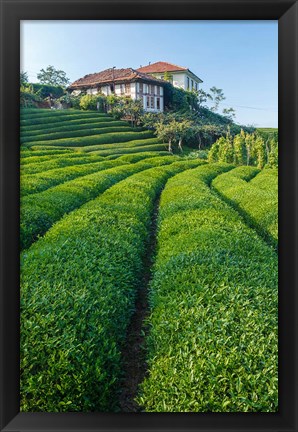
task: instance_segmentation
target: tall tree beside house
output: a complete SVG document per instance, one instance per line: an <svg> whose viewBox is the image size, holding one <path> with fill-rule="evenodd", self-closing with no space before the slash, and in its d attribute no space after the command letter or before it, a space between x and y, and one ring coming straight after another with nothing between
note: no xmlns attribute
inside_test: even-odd
<svg viewBox="0 0 298 432"><path fill-rule="evenodd" d="M41 84L46 84L56 86L60 86L64 88L70 83L70 81L67 77L65 72L64 71L55 69L54 66L49 66L45 69L41 69L39 74L37 74L37 78Z"/></svg>
<svg viewBox="0 0 298 432"><path fill-rule="evenodd" d="M236 113L234 109L232 108L227 108L223 109L223 115L227 117L230 121L233 121L236 115Z"/></svg>
<svg viewBox="0 0 298 432"><path fill-rule="evenodd" d="M214 112L218 111L219 103L226 99L224 95L223 90L215 87L214 85L211 89L210 87L211 96L211 100L212 100L214 104L212 108L211 106L211 110Z"/></svg>
<svg viewBox="0 0 298 432"><path fill-rule="evenodd" d="M173 80L173 76L167 71L166 70L163 76L163 78L165 81L172 82Z"/></svg>
<svg viewBox="0 0 298 432"><path fill-rule="evenodd" d="M200 107L204 104L203 103L207 102L207 100L211 100L212 98L212 96L208 93L203 90L204 89L199 89L197 93L197 99L198 107Z"/></svg>

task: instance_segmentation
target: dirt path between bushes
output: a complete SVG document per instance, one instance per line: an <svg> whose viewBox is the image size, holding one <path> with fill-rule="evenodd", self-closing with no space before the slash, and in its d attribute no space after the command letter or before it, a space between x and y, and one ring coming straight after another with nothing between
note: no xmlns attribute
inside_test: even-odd
<svg viewBox="0 0 298 432"><path fill-rule="evenodd" d="M155 256L157 237L157 221L160 198L160 194L155 203L152 218L149 237L143 263L143 275L137 295L135 306L135 310L128 328L126 343L122 351L123 373L123 380L121 384L121 390L119 400L120 412L139 412L143 410L134 400L138 393L139 384L143 381L147 373L146 354L145 340L148 333L148 328L143 324L149 314L148 293L148 287L152 276L151 271Z"/></svg>

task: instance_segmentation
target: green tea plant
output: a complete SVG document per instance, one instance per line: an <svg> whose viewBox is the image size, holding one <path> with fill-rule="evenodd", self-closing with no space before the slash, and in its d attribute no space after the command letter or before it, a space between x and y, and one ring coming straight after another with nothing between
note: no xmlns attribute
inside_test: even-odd
<svg viewBox="0 0 298 432"><path fill-rule="evenodd" d="M101 118L96 122L89 123L85 123L83 118L80 124L68 124L61 127L59 121L53 126L46 128L40 128L28 131L26 127L21 128L21 135L23 138L34 137L39 135L43 135L47 136L53 134L53 133L81 131L88 129L100 129L104 128L109 127L130 126L127 122L123 121L113 121L108 117L107 119Z"/></svg>
<svg viewBox="0 0 298 432"><path fill-rule="evenodd" d="M126 125L116 126L110 126L103 128L97 128L77 130L73 131L57 132L52 133L26 137L21 138L21 143L25 145L30 145L30 143L34 142L58 140L66 138L71 138L99 136L101 134L113 133L120 132L131 132L133 131L140 132L145 130L142 128L131 128L127 123Z"/></svg>
<svg viewBox="0 0 298 432"><path fill-rule="evenodd" d="M29 148L31 145L38 146L45 146L43 145L56 146L76 147L112 143L117 143L124 142L136 139L152 138L153 136L151 131L134 131L132 132L120 132L108 133L84 137L66 138L57 139L49 141L33 141L26 144Z"/></svg>
<svg viewBox="0 0 298 432"><path fill-rule="evenodd" d="M276 248L278 243L278 174L277 169L273 168L264 169L259 174L259 170L252 167L239 167L232 171L217 177L212 184L215 190L233 206L237 210L238 210L248 223L268 242Z"/></svg>
<svg viewBox="0 0 298 432"><path fill-rule="evenodd" d="M67 166L64 168L52 169L29 175L21 175L20 188L21 196L38 193L46 190L55 186L85 175L126 164L124 161L118 160L111 161L107 160L108 161L102 161L71 166Z"/></svg>
<svg viewBox="0 0 298 432"><path fill-rule="evenodd" d="M142 261L145 251L154 203L166 180L171 176L187 167L187 162L182 161L165 167L152 168L134 175L107 190L104 194L63 218L50 229L47 234L22 254L21 275L21 410L54 412L73 411L112 411L117 401L117 390L121 376L121 348L126 336L126 330L134 309L136 290L142 276ZM135 172L149 165L134 164ZM120 168L128 174L128 167Z"/></svg>
<svg viewBox="0 0 298 432"><path fill-rule="evenodd" d="M161 196L158 224L158 236L157 253L149 295L151 313L147 321L149 332L147 340L148 364L148 374L141 386L138 401L146 412L275 412L278 408L278 395L277 388L278 376L277 363L278 277L277 254L255 232L244 223L239 214L212 192L208 185L215 176L232 167L209 164L180 174L169 180Z"/></svg>
<svg viewBox="0 0 298 432"><path fill-rule="evenodd" d="M35 174L45 172L57 168L64 168L70 166L77 166L92 163L98 162L103 160L103 158L99 156L95 156L90 154L79 153L75 155L74 154L66 155L59 155L59 157L53 158L51 157L42 161L34 163L21 164L21 180L23 175Z"/></svg>

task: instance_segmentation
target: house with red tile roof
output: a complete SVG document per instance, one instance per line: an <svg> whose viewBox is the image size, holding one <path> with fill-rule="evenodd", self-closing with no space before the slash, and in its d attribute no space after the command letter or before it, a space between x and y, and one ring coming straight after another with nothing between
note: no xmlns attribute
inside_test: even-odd
<svg viewBox="0 0 298 432"><path fill-rule="evenodd" d="M164 109L164 91L165 81L164 81L153 76L131 68L121 69L112 68L96 73L87 75L75 81L68 87L68 91L74 95L78 95L82 93L93 94L97 94L101 93L107 95L115 94L119 96L129 97L135 100L137 99L142 100L144 110L150 112L162 112Z"/></svg>
<svg viewBox="0 0 298 432"><path fill-rule="evenodd" d="M199 84L203 82L200 78L187 68L170 63L160 61L152 64L150 62L147 66L143 66L137 69L138 72L143 73L149 74L154 77L160 79L164 79L166 73L169 78L171 83L176 87L191 91L193 90L198 91L199 89Z"/></svg>

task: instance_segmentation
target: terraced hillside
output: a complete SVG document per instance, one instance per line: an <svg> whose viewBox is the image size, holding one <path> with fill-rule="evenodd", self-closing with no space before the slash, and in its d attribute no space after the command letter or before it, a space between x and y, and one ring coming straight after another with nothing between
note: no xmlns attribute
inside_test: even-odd
<svg viewBox="0 0 298 432"><path fill-rule="evenodd" d="M77 411L220 412L273 412L278 409L277 346L277 171L270 169L261 170L224 164L208 164L202 160L169 154L149 130L131 127L127 122L117 121L105 114L72 110L58 111L27 109L21 111L21 341L21 410L59 412Z"/></svg>

